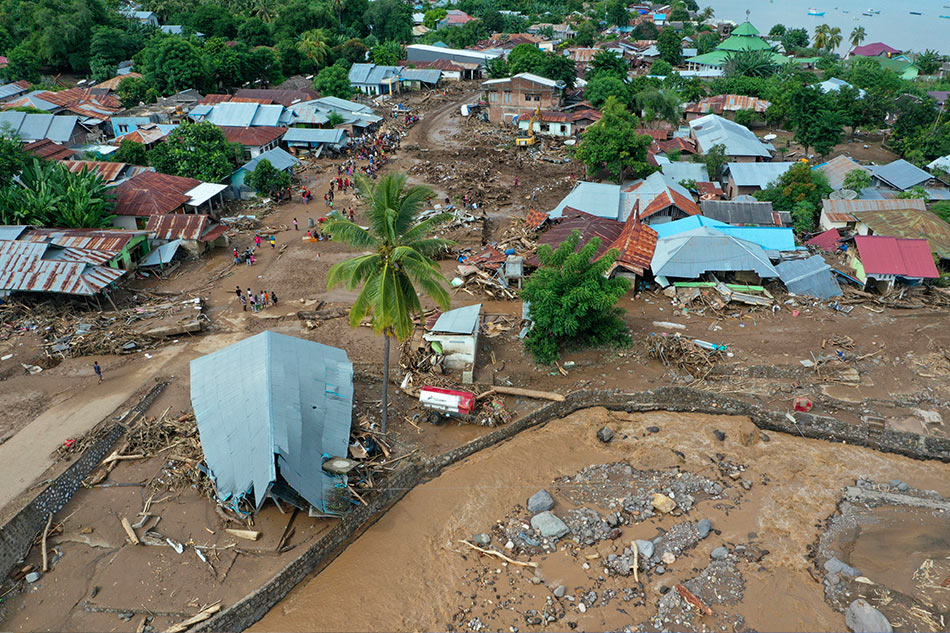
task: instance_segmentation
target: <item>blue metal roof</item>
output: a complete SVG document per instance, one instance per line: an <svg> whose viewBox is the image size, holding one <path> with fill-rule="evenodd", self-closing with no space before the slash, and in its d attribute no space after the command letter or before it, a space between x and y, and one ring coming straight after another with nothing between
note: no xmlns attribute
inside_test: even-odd
<svg viewBox="0 0 950 633"><path fill-rule="evenodd" d="M903 191L925 182L933 177L927 172L919 168L903 159L898 159L886 165L875 166L871 167L874 177L895 188Z"/></svg>
<svg viewBox="0 0 950 633"><path fill-rule="evenodd" d="M289 143L301 143L320 144L337 145L343 142L345 138L345 131L341 129L292 128L291 128L283 135L282 140Z"/></svg>
<svg viewBox="0 0 950 633"><path fill-rule="evenodd" d="M472 334L476 330L481 310L481 304L475 304L444 312L437 320L432 329L433 333Z"/></svg>
<svg viewBox="0 0 950 633"><path fill-rule="evenodd" d="M150 252L148 256L141 265L144 266L157 266L169 263L173 261L174 257L182 243L182 239L176 239L162 245Z"/></svg>
<svg viewBox="0 0 950 633"><path fill-rule="evenodd" d="M74 130L80 118L72 115L35 114L12 111L0 112L0 131L9 125L11 133L15 133L24 141L32 141L46 139L61 143L68 142L71 138Z"/></svg>
<svg viewBox="0 0 950 633"><path fill-rule="evenodd" d="M730 226L726 223L700 215L695 215L685 218L665 223L656 224L650 225L657 233L659 238L671 237L701 227L711 227L716 228L726 226Z"/></svg>
<svg viewBox="0 0 950 633"><path fill-rule="evenodd" d="M259 509L280 474L293 489L319 511L329 512L326 503L338 480L321 469L325 456L347 456L353 404L353 368L344 350L302 339L267 331L191 361L191 398L206 461L220 498L235 505L242 496L253 495L252 503Z"/></svg>
<svg viewBox="0 0 950 633"><path fill-rule="evenodd" d="M265 127L277 127L291 122L293 116L284 106L277 104L263 104L247 102L224 102L213 105L199 105L192 109L189 115L193 119L207 121L219 126L242 127L260 126Z"/></svg>
<svg viewBox="0 0 950 633"><path fill-rule="evenodd" d="M404 67L400 66L383 66L370 63L356 63L351 66L349 73L349 79L352 84L357 85L374 86L382 83L389 78L398 76Z"/></svg>
<svg viewBox="0 0 950 633"><path fill-rule="evenodd" d="M762 142L746 127L714 114L709 114L688 122L703 154L717 144L725 145L727 156L753 156L767 158L771 158L770 147Z"/></svg>
<svg viewBox="0 0 950 633"><path fill-rule="evenodd" d="M423 83L435 85L440 81L442 72L437 69L419 69L405 68L400 75L401 80L410 81L419 81Z"/></svg>
<svg viewBox="0 0 950 633"><path fill-rule="evenodd" d="M779 251L789 251L798 249L795 243L794 232L792 228L724 225L715 227L715 230L740 239L757 244L766 250Z"/></svg>
<svg viewBox="0 0 950 633"><path fill-rule="evenodd" d="M25 93L28 89L21 86L16 83L8 83L0 86L0 99L8 98Z"/></svg>
<svg viewBox="0 0 950 633"><path fill-rule="evenodd" d="M368 106L351 101L331 96L325 96L305 103L311 103L320 105L329 110L360 112L372 114L373 110Z"/></svg>

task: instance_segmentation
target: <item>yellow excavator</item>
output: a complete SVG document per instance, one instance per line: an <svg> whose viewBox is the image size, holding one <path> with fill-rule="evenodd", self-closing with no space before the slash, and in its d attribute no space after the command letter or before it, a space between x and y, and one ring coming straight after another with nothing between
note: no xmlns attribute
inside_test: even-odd
<svg viewBox="0 0 950 633"><path fill-rule="evenodd" d="M535 129L534 127L535 123L540 121L541 115L540 105L538 105L532 117L529 122L529 126L528 130L529 134L527 137L520 137L516 138L516 146L530 146L535 144Z"/></svg>

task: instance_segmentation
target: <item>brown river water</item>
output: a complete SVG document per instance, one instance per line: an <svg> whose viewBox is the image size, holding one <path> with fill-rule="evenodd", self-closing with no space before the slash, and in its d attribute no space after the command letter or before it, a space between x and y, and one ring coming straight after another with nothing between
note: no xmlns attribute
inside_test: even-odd
<svg viewBox="0 0 950 633"><path fill-rule="evenodd" d="M462 629L471 618L480 617L487 630L541 630L525 622L523 611L542 608L553 587L563 583L573 591L635 586L632 577L603 577L603 568L594 559L586 570L579 559L558 551L534 556L543 585L528 582L535 572L486 557L477 558L458 540L489 531L542 486L556 495L555 514L571 506L554 492L554 480L590 465L623 461L641 470L675 468L708 477L725 485L727 499L699 501L685 517L661 516L623 527L622 539L601 542L582 551L606 556L634 538L649 539L676 523L709 518L717 531L678 558L664 576L642 577L645 600L594 606L582 612L569 603L567 617L548 627L564 631L573 622L578 630L612 630L645 622L655 615L661 588L693 578L708 564L710 550L720 545L754 542L770 552L759 562L740 565L746 589L730 611L743 617L748 628L777 631L844 631L844 617L825 603L821 584L809 574L808 548L816 542L821 522L834 513L843 488L861 476L877 481L900 479L915 487L950 496L950 465L909 459L868 449L773 433L763 442L759 431L745 418L661 412L627 415L594 407L534 428L446 469L441 476L414 489L321 572L305 580L250 630L262 631L404 631ZM854 553L871 574L877 575L891 562L874 554L888 539L886 515L877 533L869 533ZM923 521L916 527L902 523L903 541L927 544L938 523ZM753 484L748 492L722 475L715 462L724 460L746 466L742 476ZM615 439L607 445L595 439L595 431L606 423L616 431ZM714 428L726 433L725 441L715 439ZM656 434L645 431L651 424L661 428Z"/></svg>

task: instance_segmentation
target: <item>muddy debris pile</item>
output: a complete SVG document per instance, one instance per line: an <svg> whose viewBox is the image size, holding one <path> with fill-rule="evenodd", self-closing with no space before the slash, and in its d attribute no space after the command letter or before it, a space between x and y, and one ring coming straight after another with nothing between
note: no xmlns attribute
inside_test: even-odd
<svg viewBox="0 0 950 633"><path fill-rule="evenodd" d="M920 490L903 481L875 482L863 478L845 489L837 511L825 523L825 528L814 548L812 576L823 584L826 603L844 614L851 630L883 630L946 631L950 621L950 543L947 539L947 526L950 519L950 500L931 490Z"/></svg>

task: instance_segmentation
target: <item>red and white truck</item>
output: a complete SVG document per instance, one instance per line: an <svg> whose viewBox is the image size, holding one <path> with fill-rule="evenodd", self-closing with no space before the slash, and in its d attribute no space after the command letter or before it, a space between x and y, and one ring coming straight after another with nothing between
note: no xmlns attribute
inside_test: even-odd
<svg viewBox="0 0 950 633"><path fill-rule="evenodd" d="M474 393L429 386L425 386L420 389L419 402L424 408L429 410L428 421L433 424L440 424L444 418L454 418L471 422L476 404L476 397Z"/></svg>

